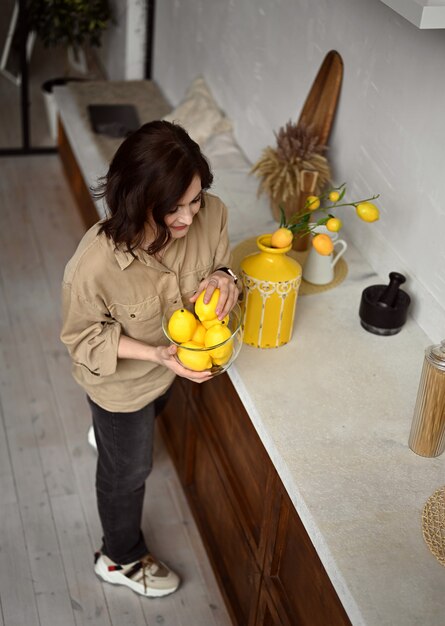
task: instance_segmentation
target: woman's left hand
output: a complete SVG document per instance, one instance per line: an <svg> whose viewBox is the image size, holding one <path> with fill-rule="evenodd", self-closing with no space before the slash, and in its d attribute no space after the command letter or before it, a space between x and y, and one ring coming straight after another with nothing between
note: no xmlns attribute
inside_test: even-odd
<svg viewBox="0 0 445 626"><path fill-rule="evenodd" d="M197 291L190 299L193 304L205 289L204 302L207 304L210 300L214 291L218 288L220 293L216 309L217 318L221 320L231 311L238 299L240 292L232 277L222 271L217 270L201 282Z"/></svg>

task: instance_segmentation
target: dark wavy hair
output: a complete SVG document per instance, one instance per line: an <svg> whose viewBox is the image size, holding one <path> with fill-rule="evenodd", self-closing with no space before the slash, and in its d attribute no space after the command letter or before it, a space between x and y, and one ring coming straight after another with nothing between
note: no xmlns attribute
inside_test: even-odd
<svg viewBox="0 0 445 626"><path fill-rule="evenodd" d="M144 228L150 214L157 226L156 237L146 251L152 255L161 250L171 238L169 231L164 222L165 216L173 211L197 174L200 178L203 191L208 189L213 181L213 176L207 161L201 152L200 148L180 125L164 121L154 121L143 125L124 140L114 155L107 173L100 181L94 192L95 198L104 198L108 206L108 216L101 224L99 232L104 232L117 246L122 244L127 251L134 255L134 250L142 245L145 233Z"/></svg>

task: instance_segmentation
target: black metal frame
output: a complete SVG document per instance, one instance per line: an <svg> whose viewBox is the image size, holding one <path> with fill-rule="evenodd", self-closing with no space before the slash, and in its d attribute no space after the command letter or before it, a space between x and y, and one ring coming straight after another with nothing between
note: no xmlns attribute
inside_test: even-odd
<svg viewBox="0 0 445 626"><path fill-rule="evenodd" d="M153 51L154 45L154 30L155 8L155 0L147 0L146 32L146 47L145 70L145 78L150 80L152 77Z"/></svg>
<svg viewBox="0 0 445 626"><path fill-rule="evenodd" d="M31 140L29 110L30 103L29 96L29 81L27 51L27 39L28 33L26 0L19 0L19 11L18 20L20 47L20 65L21 75L20 92L21 114L22 146L15 148L4 148L0 149L0 156L19 156L30 155L53 154L58 152L57 147L31 147Z"/></svg>
<svg viewBox="0 0 445 626"><path fill-rule="evenodd" d="M29 113L30 100L29 99L29 79L28 70L27 47L28 26L27 21L27 0L19 0L19 9L18 22L19 26L21 82L20 88L21 92L21 116L22 138L22 146L15 148L0 148L0 157L7 156L43 155L58 153L57 147L32 147L31 140ZM153 48L154 36L155 0L147 0L146 38L145 79L152 79Z"/></svg>

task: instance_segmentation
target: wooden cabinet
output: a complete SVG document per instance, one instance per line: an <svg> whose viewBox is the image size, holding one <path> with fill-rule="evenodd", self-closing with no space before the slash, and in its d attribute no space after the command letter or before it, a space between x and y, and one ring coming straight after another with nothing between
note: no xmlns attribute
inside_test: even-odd
<svg viewBox="0 0 445 626"><path fill-rule="evenodd" d="M160 418L160 425L196 520L234 624L238 626L348 626L350 622L307 534L228 376L224 373L201 386L179 378L175 381L171 398Z"/></svg>
<svg viewBox="0 0 445 626"><path fill-rule="evenodd" d="M334 625L348 626L350 622L341 604L303 525L283 487L277 490L277 503L278 513L275 527L269 538L264 567L264 584L280 614L283 624L296 624L304 626L319 626Z"/></svg>
<svg viewBox="0 0 445 626"><path fill-rule="evenodd" d="M264 534L261 529L265 521L265 504L269 501L266 496L270 488L274 472L267 454L241 402L227 376L219 376L212 380L210 384L196 385L193 401L192 417L200 434L212 452L212 457L224 487L237 513L243 532L258 565L261 569L264 558Z"/></svg>
<svg viewBox="0 0 445 626"><path fill-rule="evenodd" d="M255 607L252 603L252 598L257 598L260 580L260 571L246 541L237 513L230 500L221 480L213 460L211 450L198 435L196 442L194 461L193 483L189 486L188 493L201 531L210 553L213 566L215 568L234 622L245 625L252 623Z"/></svg>

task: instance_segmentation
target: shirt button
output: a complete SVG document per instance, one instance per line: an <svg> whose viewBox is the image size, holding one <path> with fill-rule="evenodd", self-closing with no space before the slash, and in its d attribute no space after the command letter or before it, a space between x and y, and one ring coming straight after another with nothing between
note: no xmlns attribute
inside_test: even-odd
<svg viewBox="0 0 445 626"><path fill-rule="evenodd" d="M135 318L136 317L135 314L130 314L131 319L132 318Z"/></svg>

